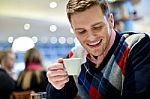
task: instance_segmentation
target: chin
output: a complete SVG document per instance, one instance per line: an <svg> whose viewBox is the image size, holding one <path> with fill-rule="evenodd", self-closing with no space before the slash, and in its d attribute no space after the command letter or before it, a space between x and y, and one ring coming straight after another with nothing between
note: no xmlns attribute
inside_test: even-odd
<svg viewBox="0 0 150 99"><path fill-rule="evenodd" d="M94 56L98 56L102 55L102 52L100 51L89 51L89 55L90 54Z"/></svg>
<svg viewBox="0 0 150 99"><path fill-rule="evenodd" d="M102 54L100 53L94 53L91 55L96 56L100 56Z"/></svg>

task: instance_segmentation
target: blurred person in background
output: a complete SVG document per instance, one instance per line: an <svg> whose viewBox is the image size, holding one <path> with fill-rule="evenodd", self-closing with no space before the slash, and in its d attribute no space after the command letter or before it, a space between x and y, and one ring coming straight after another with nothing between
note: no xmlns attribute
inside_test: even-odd
<svg viewBox="0 0 150 99"><path fill-rule="evenodd" d="M10 95L12 92L13 91L14 91L16 84L15 80L13 78L12 80L12 76L11 78L10 76L6 71L3 67L2 69L1 63L3 59L4 62L3 57L4 59L4 51L2 50L0 50L0 99L9 99Z"/></svg>
<svg viewBox="0 0 150 99"><path fill-rule="evenodd" d="M123 23L121 19L121 12L122 14L121 9L123 2L123 0L108 0L109 4L109 5L111 9L110 8L112 15L113 13L114 21L114 29L120 32L123 31Z"/></svg>
<svg viewBox="0 0 150 99"><path fill-rule="evenodd" d="M137 10L135 9L134 8L133 15L133 20L135 21L139 20L143 18L143 16L139 15ZM140 3L141 0L130 0L131 4L134 6Z"/></svg>
<svg viewBox="0 0 150 99"><path fill-rule="evenodd" d="M45 71L42 63L42 59L39 51L37 50L39 49L33 48L29 49L25 54L25 68L20 74L17 81L17 91L24 91L31 90L37 92L44 92L46 91L46 87L48 82L46 75L46 71Z"/></svg>
<svg viewBox="0 0 150 99"><path fill-rule="evenodd" d="M121 10L122 14L121 18L123 22L123 31L127 32L132 31L134 31L134 18L133 20L134 16L134 13L133 15L134 11L134 8L131 2L131 0L124 0L123 5L121 6L123 6Z"/></svg>
<svg viewBox="0 0 150 99"><path fill-rule="evenodd" d="M11 77L15 80L17 80L17 76L18 77L16 73L13 69L15 63L16 57L15 53L10 49L4 49L2 54L1 57L1 65L2 67L10 76Z"/></svg>
<svg viewBox="0 0 150 99"><path fill-rule="evenodd" d="M114 30L114 20L113 16L108 7L107 0L69 0L67 7L67 12L68 18L76 36L84 48L87 52L86 58L86 62L81 65L81 69L80 73L78 77L78 82L86 93L88 97L84 99L149 99L150 95L150 60L149 62L150 56L150 38L147 34L143 33L126 32L122 34ZM58 59L56 63L51 64L49 65L47 75L49 83L47 89L48 99L73 99L77 96L78 92L75 85L72 84L63 63L63 59ZM71 96L70 93L74 93Z"/></svg>
<svg viewBox="0 0 150 99"><path fill-rule="evenodd" d="M137 12L134 8L134 5L138 4L140 1L141 0L114 0L116 1L112 0L109 0L112 12L114 17L115 25L114 27L117 31L124 32L134 31L135 30L134 27L134 21L137 20L141 19L143 17L139 17L137 14Z"/></svg>

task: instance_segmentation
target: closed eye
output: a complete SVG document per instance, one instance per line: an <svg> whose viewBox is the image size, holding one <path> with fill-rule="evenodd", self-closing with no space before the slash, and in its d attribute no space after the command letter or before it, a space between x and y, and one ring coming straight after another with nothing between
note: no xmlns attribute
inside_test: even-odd
<svg viewBox="0 0 150 99"><path fill-rule="evenodd" d="M104 27L104 23L100 22L98 22L92 25L92 27L93 30L99 30L103 28Z"/></svg>
<svg viewBox="0 0 150 99"><path fill-rule="evenodd" d="M102 29L104 27L102 26L96 26L98 27L93 27L93 29Z"/></svg>
<svg viewBox="0 0 150 99"><path fill-rule="evenodd" d="M85 34L86 32L86 30L82 30L80 31L75 31L80 34Z"/></svg>

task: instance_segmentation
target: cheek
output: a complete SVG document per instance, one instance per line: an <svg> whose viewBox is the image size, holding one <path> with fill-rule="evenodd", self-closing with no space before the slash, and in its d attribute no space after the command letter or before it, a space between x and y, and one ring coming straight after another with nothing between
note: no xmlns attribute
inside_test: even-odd
<svg viewBox="0 0 150 99"><path fill-rule="evenodd" d="M110 36L111 35L107 33L106 37L106 41L109 42Z"/></svg>
<svg viewBox="0 0 150 99"><path fill-rule="evenodd" d="M103 33L105 33L103 35L106 42L110 41L109 40L110 34L109 35L110 31L110 30L106 28Z"/></svg>

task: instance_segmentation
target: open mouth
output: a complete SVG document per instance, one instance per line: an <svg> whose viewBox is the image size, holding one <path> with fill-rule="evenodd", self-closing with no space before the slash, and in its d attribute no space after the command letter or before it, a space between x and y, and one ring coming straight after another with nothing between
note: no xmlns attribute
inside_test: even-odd
<svg viewBox="0 0 150 99"><path fill-rule="evenodd" d="M87 44L88 46L93 47L97 47L101 44L102 40L102 39L98 41L93 43Z"/></svg>

